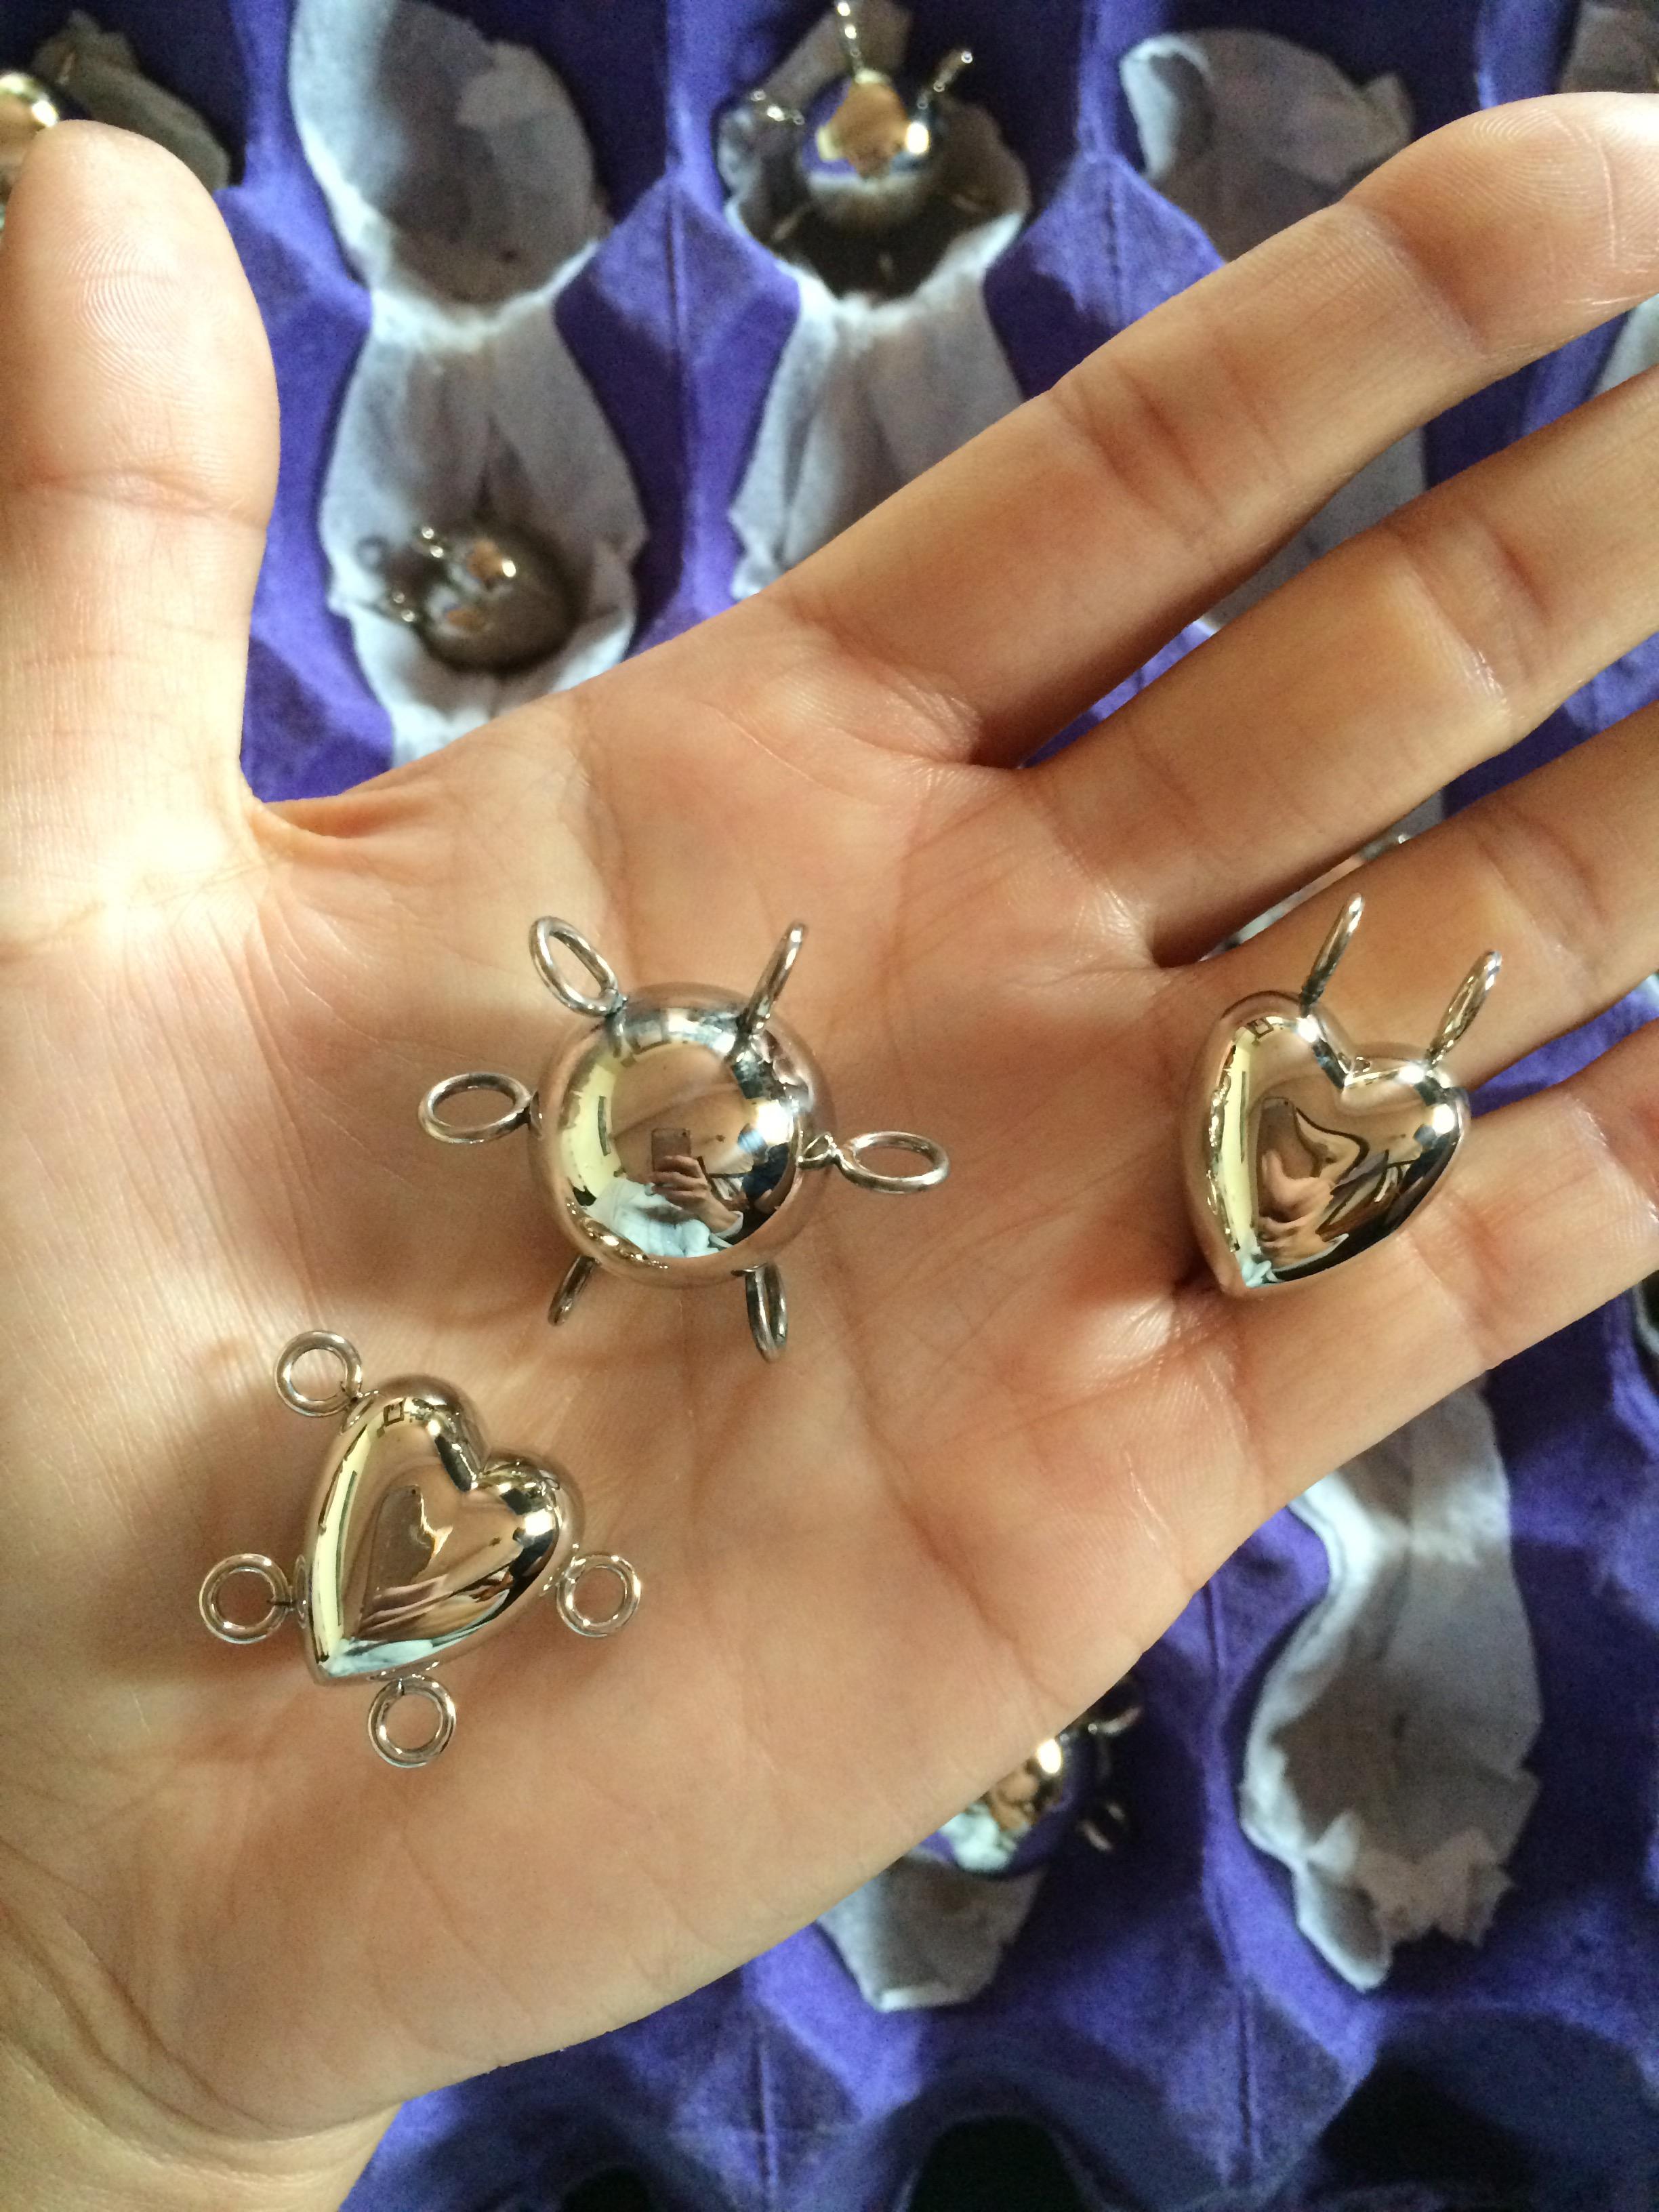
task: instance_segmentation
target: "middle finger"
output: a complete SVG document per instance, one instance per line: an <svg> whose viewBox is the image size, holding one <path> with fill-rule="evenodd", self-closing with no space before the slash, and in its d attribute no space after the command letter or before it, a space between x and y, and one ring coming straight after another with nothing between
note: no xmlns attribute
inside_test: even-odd
<svg viewBox="0 0 1659 2212"><path fill-rule="evenodd" d="M1431 492L1330 553L1178 664L1068 753L1040 769L1066 820L1073 848L1090 854L1122 909L1139 921L1156 957L1169 963L1192 958L1356 848L1472 765L1511 745L1594 674L1651 633L1659 605L1659 539L1650 522L1659 495L1659 373L1635 379Z"/></svg>

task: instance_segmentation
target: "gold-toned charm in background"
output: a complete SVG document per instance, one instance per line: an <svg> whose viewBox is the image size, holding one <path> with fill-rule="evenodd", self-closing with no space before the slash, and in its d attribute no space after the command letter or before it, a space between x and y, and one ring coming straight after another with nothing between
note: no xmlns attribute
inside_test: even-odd
<svg viewBox="0 0 1659 2212"><path fill-rule="evenodd" d="M803 924L789 928L749 997L710 986L672 984L624 994L611 968L571 923L543 916L531 929L531 956L544 982L564 1006L594 1025L554 1055L537 1094L507 1074L475 1070L442 1080L421 1102L420 1120L428 1134L454 1146L492 1141L521 1127L529 1130L537 1177L555 1218L577 1252L553 1299L549 1319L561 1323L595 1268L670 1287L743 1279L755 1343L768 1359L782 1352L788 1323L782 1281L774 1255L803 1228L822 1188L818 1171L833 1167L861 1188L895 1194L927 1189L945 1179L949 1159L933 1140L903 1131L876 1131L840 1144L828 1128L830 1110L824 1081L809 1051L773 1012L805 936ZM459 1094L490 1091L509 1100L507 1113L469 1126L444 1119L442 1109ZM927 1164L912 1174L882 1174L866 1161L884 1150L920 1154ZM568 983L558 965L561 946L576 957L597 988L587 995Z"/></svg>
<svg viewBox="0 0 1659 2212"><path fill-rule="evenodd" d="M1238 1295L1306 1280L1371 1250L1414 1214L1443 1180L1469 1126L1468 1098L1442 1064L1477 1016L1499 972L1499 955L1489 951L1464 978L1427 1050L1394 1046L1354 1047L1319 1002L1361 919L1363 899L1354 896L1331 928L1297 999L1268 991L1229 1008L1212 1030L1195 1068L1186 1118L1187 1182L1192 1220L1222 1290Z"/></svg>
<svg viewBox="0 0 1659 2212"><path fill-rule="evenodd" d="M449 1384L428 1376L403 1376L366 1392L356 1348L335 1334L311 1331L290 1341L276 1365L277 1394L292 1410L337 1423L338 1434L325 1460L302 1547L291 1578L266 1554L235 1553L206 1576L198 1601L204 1626L222 1642L259 1642L292 1616L319 1681L381 1681L368 1714L371 1743L386 1762L402 1768L427 1765L447 1747L455 1726L454 1700L432 1669L463 1647L499 1632L532 1597L550 1593L565 1625L583 1637L609 1637L631 1620L641 1597L641 1578L624 1558L581 1551L582 1508L579 1493L564 1472L518 1455L491 1455L469 1401ZM299 1360L320 1352L341 1367L341 1385L324 1399L302 1394L293 1378ZM431 1708L429 1733L412 1745L399 1741L389 1727L394 1707L412 1696ZM240 1577L262 1585L267 1604L259 1618L243 1622L224 1610L224 1589ZM615 1588L609 1612L584 1611L578 1591L590 1578Z"/></svg>

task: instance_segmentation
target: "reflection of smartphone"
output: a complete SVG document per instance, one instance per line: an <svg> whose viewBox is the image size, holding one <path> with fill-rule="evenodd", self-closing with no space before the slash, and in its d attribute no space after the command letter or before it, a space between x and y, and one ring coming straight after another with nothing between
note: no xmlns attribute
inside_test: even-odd
<svg viewBox="0 0 1659 2212"><path fill-rule="evenodd" d="M667 1163L671 1158L688 1157L690 1153L690 1138L689 1127L659 1127L653 1129L651 1136L651 1167L653 1179L659 1176L665 1171Z"/></svg>

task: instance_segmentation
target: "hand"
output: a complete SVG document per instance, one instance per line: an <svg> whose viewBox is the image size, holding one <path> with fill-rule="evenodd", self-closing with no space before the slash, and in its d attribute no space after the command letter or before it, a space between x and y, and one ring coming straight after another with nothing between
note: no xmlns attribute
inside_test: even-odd
<svg viewBox="0 0 1659 2212"><path fill-rule="evenodd" d="M741 1213L724 1205L715 1192L700 1160L690 1156L665 1157L661 1170L653 1179L652 1188L667 1199L689 1217L696 1218L715 1235L727 1235L739 1226L743 1218Z"/></svg>
<svg viewBox="0 0 1659 2212"><path fill-rule="evenodd" d="M179 168L136 140L64 125L30 154L0 246L0 829L4 848L6 1544L0 1554L0 2006L9 2203L331 2203L397 2100L657 2007L791 1930L969 1800L1117 1677L1263 1516L1430 1402L1659 1266L1659 1031L1477 1126L1445 1196L1364 1264L1261 1304L1224 1301L1198 1269L1179 1187L1176 1129L1188 1066L1218 1011L1258 987L1294 988L1352 879L1221 958L1197 956L1543 714L1650 629L1659 601L1659 386L1644 377L1441 489L1283 587L1048 766L1009 769L1249 572L1364 459L1430 415L1659 287L1659 110L1597 96L1466 121L1403 154L1351 196L1164 307L756 599L604 677L335 800L262 808L235 766L246 622L276 454L271 387L257 317L216 215ZM797 913L813 926L787 1009L832 1074L844 1127L910 1126L949 1146L951 1182L902 1202L836 1188L787 1260L794 1340L775 1369L755 1358L738 1297L598 1284L556 1339L541 1316L568 1254L510 1147L442 1154L419 1134L415 1105L438 1076L483 1064L534 1075L571 1026L528 969L526 926L550 909L578 921L631 982L685 973L742 988ZM558 1455L586 1491L591 1536L636 1559L648 1583L640 1620L614 1647L578 1645L549 1615L457 1667L458 1741L427 1773L392 1772L365 1746L361 1699L312 1684L291 1638L236 1654L202 1633L195 1586L219 1555L295 1545L320 1448L270 1393L273 1353L301 1326L348 1331L375 1376L435 1370L475 1396L496 1443ZM1369 917L1339 985L1351 1032L1426 1037L1473 956L1500 946L1504 977L1456 1064L1474 1082L1623 994L1659 956L1659 718L1647 712L1364 869Z"/></svg>

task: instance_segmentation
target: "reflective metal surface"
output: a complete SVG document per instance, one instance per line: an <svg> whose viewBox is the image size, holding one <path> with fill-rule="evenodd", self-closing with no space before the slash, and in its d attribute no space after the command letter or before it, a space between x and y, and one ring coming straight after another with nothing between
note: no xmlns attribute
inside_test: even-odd
<svg viewBox="0 0 1659 2212"><path fill-rule="evenodd" d="M586 1638L612 1635L634 1616L641 1590L636 1571L617 1554L580 1553L580 1498L563 1472L520 1455L491 1455L469 1402L449 1384L428 1376L402 1377L364 1393L356 1349L332 1333L308 1332L288 1346L276 1364L277 1392L294 1410L338 1421L291 1580L264 1554L234 1554L209 1571L198 1600L204 1624L224 1642L258 1642L291 1616L301 1629L312 1671L321 1681L392 1679L369 1709L369 1737L380 1755L400 1767L426 1764L443 1750L454 1729L454 1702L429 1670L459 1647L498 1632L532 1595L550 1591L566 1625ZM343 1372L341 1387L324 1398L301 1393L293 1379L298 1360L319 1352L332 1356ZM413 1696L437 1716L428 1737L410 1747L389 1733L393 1707ZM224 1592L238 1576L262 1584L267 1606L258 1619L241 1621L226 1611ZM578 1594L589 1577L617 1591L609 1611L586 1611Z"/></svg>
<svg viewBox="0 0 1659 2212"><path fill-rule="evenodd" d="M386 611L412 628L435 658L455 668L508 672L547 657L562 647L574 626L577 613L573 595L550 550L524 532L493 524L442 532L426 526L416 532L403 559L388 563L389 584L382 604Z"/></svg>
<svg viewBox="0 0 1659 2212"><path fill-rule="evenodd" d="M1127 1831L1127 1810L1112 1788L1112 1741L1140 1719L1144 1707L1138 1685L1130 1675L1058 1735L1038 1744L1021 1764L944 1826L938 1838L948 1857L969 1872L994 1875L1022 1872L1047 1861L1074 1832L1103 1853L1114 1850Z"/></svg>
<svg viewBox="0 0 1659 2212"><path fill-rule="evenodd" d="M0 222L3 222L3 210L29 148L40 133L63 119L66 106L58 92L40 79L24 71L0 71Z"/></svg>
<svg viewBox="0 0 1659 2212"><path fill-rule="evenodd" d="M800 1042L775 1020L743 1032L744 998L714 989L677 984L630 997L613 1015L557 1056L544 1077L538 1095L550 1104L532 1141L538 1176L550 1203L583 1251L611 1273L660 1275L686 1282L728 1279L757 1264L797 1234L823 1192L823 1179L807 1172L802 1158L829 1107L821 1075Z"/></svg>
<svg viewBox="0 0 1659 2212"><path fill-rule="evenodd" d="M867 231L890 231L914 221L939 185L942 146L949 117L944 96L974 58L967 47L952 48L909 100L890 75L866 64L852 0L836 0L835 11L844 46L848 74L828 113L800 118L800 167L808 198L825 220L839 228Z"/></svg>
<svg viewBox="0 0 1659 2212"><path fill-rule="evenodd" d="M562 1323L596 1269L646 1282L687 1285L742 1278L754 1342L768 1359L780 1356L787 1336L787 1299L774 1255L803 1228L822 1191L822 1170L833 1166L857 1187L896 1194L932 1188L946 1177L949 1160L935 1141L907 1131L873 1131L839 1143L830 1129L827 1087L809 1051L774 1011L805 941L804 925L791 926L749 994L682 983L625 994L609 963L572 924L544 915L531 928L531 957L543 981L563 1006L592 1024L554 1057L534 1097L510 1075L474 1070L434 1085L419 1107L422 1127L446 1144L478 1144L527 1127L538 1185L578 1256L553 1294L549 1319ZM459 1094L493 1090L509 1101L507 1112L481 1123L452 1121L447 1107ZM907 1152L926 1164L911 1171L872 1166L870 1157ZM595 989L573 984L562 961L573 957Z"/></svg>
<svg viewBox="0 0 1659 2212"><path fill-rule="evenodd" d="M1194 1224L1222 1289L1239 1294L1299 1282L1361 1255L1401 1226L1435 1190L1470 1125L1467 1096L1441 1064L1474 1018L1498 975L1498 955L1488 952L1464 979L1429 1048L1353 1045L1318 1003L1359 921L1364 902L1355 896L1335 921L1297 998L1262 993L1231 1008L1214 1029L1197 1063L1188 1113L1188 1186Z"/></svg>

